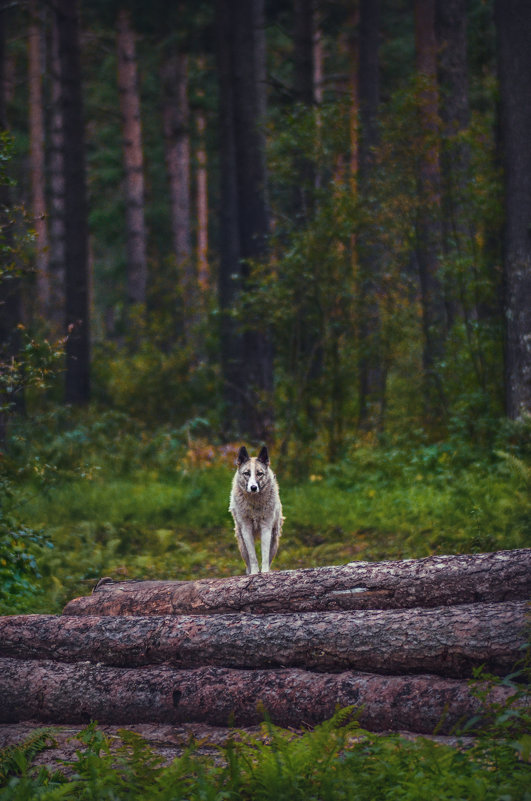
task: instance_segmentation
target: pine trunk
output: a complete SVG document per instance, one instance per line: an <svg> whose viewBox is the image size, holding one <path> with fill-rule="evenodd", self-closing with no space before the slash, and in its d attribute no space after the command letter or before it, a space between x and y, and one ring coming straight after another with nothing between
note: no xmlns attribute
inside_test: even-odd
<svg viewBox="0 0 531 801"><path fill-rule="evenodd" d="M428 673L457 678L470 677L481 664L491 673L505 675L512 671L525 645L526 601L467 605L428 609L319 612L267 615L240 614L199 616L95 617L16 616L0 618L0 656L24 659L54 659L67 662L91 662L118 667L138 667L165 663L179 668L214 666L250 669L296 667L323 672L354 670L382 674L411 674Z"/></svg>
<svg viewBox="0 0 531 801"><path fill-rule="evenodd" d="M419 200L417 215L417 244L416 253L420 281L424 343L423 350L423 359L425 410L427 416L433 422L439 418L445 406L444 392L439 374L439 364L444 354L445 322L444 298L439 273L439 261L442 249L442 236L440 210L441 196L440 158L438 138L437 50L435 36L435 0L415 0L415 30L417 70L424 83L420 92L419 109L421 128L424 141L419 158L420 163L418 180Z"/></svg>
<svg viewBox="0 0 531 801"><path fill-rule="evenodd" d="M197 278L192 257L190 195L190 144L188 86L188 55L181 53L171 53L165 59L161 69L164 91L164 107L163 111L166 163L170 189L171 215L174 249L181 286L181 293L185 336L189 341L194 322L197 320Z"/></svg>
<svg viewBox="0 0 531 801"><path fill-rule="evenodd" d="M147 239L144 212L144 173L141 122L136 55L135 35L131 24L129 10L123 6L118 12L116 33L117 37L118 77L118 84L123 131L123 144L125 180L127 255L127 282L129 303L145 305L147 284Z"/></svg>
<svg viewBox="0 0 531 801"><path fill-rule="evenodd" d="M88 402L90 395L90 340L88 254L88 214L86 184L83 112L80 59L79 10L78 3L71 0L58 0L55 7L58 36L63 127L63 155L65 198L65 238L66 328L68 335L66 354L65 402L78 405Z"/></svg>
<svg viewBox="0 0 531 801"><path fill-rule="evenodd" d="M197 234L196 253L199 290L203 308L206 306L206 300L210 287L211 282L208 259L208 182L206 140L206 117L203 107L198 107L195 114L197 140L196 157L196 202ZM198 66L202 72L205 68L204 59L200 59ZM204 96L204 92L199 91L200 101Z"/></svg>
<svg viewBox="0 0 531 801"><path fill-rule="evenodd" d="M531 82L531 49L529 45L529 32L531 28L531 4L525 0L508 0L502 3L498 0L496 4L496 17L499 79L501 92L501 129L505 177L505 219L503 264L504 278L505 340L505 388L506 410L508 417L515 419L531 412L531 243L530 231L531 209L531 110L528 93Z"/></svg>
<svg viewBox="0 0 531 801"><path fill-rule="evenodd" d="M45 183L45 136L42 83L43 65L42 42L42 21L39 16L37 0L30 0L29 6L28 55L29 87L29 125L31 184L33 222L36 236L36 256L35 263L37 275L37 308L44 317L48 316L50 296L49 275L48 234L46 216Z"/></svg>
<svg viewBox="0 0 531 801"><path fill-rule="evenodd" d="M65 192L63 128L61 73L59 54L59 37L57 19L55 13L52 17L51 55L51 101L49 146L50 222L50 256L49 260L50 282L50 317L58 330L62 329L64 317L65 299Z"/></svg>
<svg viewBox="0 0 531 801"><path fill-rule="evenodd" d="M143 668L117 668L83 663L73 664L36 660L0 659L1 722L35 720L57 724L96 721L126 725L145 722L173 724L199 722L222 726L246 726L261 723L266 709L273 724L286 727L312 726L330 718L339 707L355 706L361 726L374 731L406 730L430 734L436 729L442 734L453 731L457 725L477 716L476 725L484 718L482 703L473 694L467 682L430 676L407 677L401 676L386 677L352 673L318 674L296 669L250 671L208 667L186 672L167 666ZM487 703L504 703L514 692L508 687L485 688Z"/></svg>
<svg viewBox="0 0 531 801"><path fill-rule="evenodd" d="M417 560L375 563L359 562L337 567L323 567L304 570L271 572L253 577L239 576L222 579L204 579L196 581L134 581L113 583L110 579L102 579L90 596L75 599L66 604L64 615L134 615L213 614L237 612L260 614L292 612L377 609L399 609L528 599L531 594L531 548L474 555L432 556Z"/></svg>
<svg viewBox="0 0 531 801"><path fill-rule="evenodd" d="M359 362L359 423L362 428L369 428L373 423L380 429L383 418L385 387L385 373L382 363L382 350L380 328L380 316L377 299L378 293L380 253L373 233L370 229L361 231L357 241L358 259L358 305L357 314L360 357ZM363 206L370 208L370 184L374 166L374 150L379 142L378 125L378 113L380 101L379 58L380 16L380 0L362 0L360 7L358 88L359 94L359 152L358 189Z"/></svg>
<svg viewBox="0 0 531 801"><path fill-rule="evenodd" d="M21 281L12 269L7 268L5 275L0 274L0 365L7 365L18 356L21 344L18 326L22 321ZM8 130L6 109L5 48L8 11L5 0L0 5L0 131ZM10 193L7 179L0 183L0 228L1 244L5 251L6 260L9 261L9 253L13 243ZM10 413L16 410L22 411L24 406L24 396L20 393L14 397L3 382L0 386L0 446L4 446L7 436Z"/></svg>
<svg viewBox="0 0 531 801"><path fill-rule="evenodd" d="M232 316L248 286L250 271L248 261L263 258L266 254L269 219L265 154L265 137L262 125L265 109L265 45L263 11L263 0L251 0L243 5L235 0L217 0L218 70L220 86L221 206L219 289L221 320L221 356L226 406L226 436L245 435L257 441L272 441L272 417L271 396L273 383L272 348L269 331L259 318L248 320L244 331L240 334Z"/></svg>

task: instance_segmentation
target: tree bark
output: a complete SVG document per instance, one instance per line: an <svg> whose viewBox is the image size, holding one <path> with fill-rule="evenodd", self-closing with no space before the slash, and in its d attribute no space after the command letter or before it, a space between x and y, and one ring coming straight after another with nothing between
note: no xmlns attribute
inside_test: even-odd
<svg viewBox="0 0 531 801"><path fill-rule="evenodd" d="M21 347L19 325L22 321L22 306L21 281L10 262L10 256L13 245L13 228L14 222L11 208L10 189L6 174L0 174L0 245L2 249L3 263L0 268L0 368L2 372L12 360L17 358ZM6 46L7 20L9 13L7 0L0 0L0 132L8 129L6 110ZM7 437L9 416L15 410L23 411L24 406L24 395L20 393L14 397L7 390L7 386L0 386L0 447L4 446Z"/></svg>
<svg viewBox="0 0 531 801"><path fill-rule="evenodd" d="M440 159L439 147L437 139L438 132L437 51L435 37L435 0L415 0L415 35L417 70L424 83L420 94L419 107L420 121L424 142L419 158L419 204L417 214L417 240L416 255L418 264L421 294L424 343L423 354L425 413L434 422L440 417L445 405L444 393L439 374L439 364L443 356L446 323L443 292L439 274L439 261L442 248L442 235L440 211L441 194Z"/></svg>
<svg viewBox="0 0 531 801"><path fill-rule="evenodd" d="M432 556L417 560L375 563L360 562L336 567L325 567L294 571L276 571L251 577L247 576L191 581L133 581L116 583L104 578L95 588L91 596L74 599L67 604L63 613L67 615L138 615L207 614L242 612L265 614L274 612L369 609L392 609L520 600L527 600L531 594L531 548L474 555Z"/></svg>
<svg viewBox="0 0 531 801"><path fill-rule="evenodd" d="M147 274L147 239L144 212L144 199L145 193L140 104L138 86L135 38L128 9L124 5L118 12L116 32L117 40L118 74L118 84L123 130L127 243L127 283L129 304L146 305Z"/></svg>
<svg viewBox="0 0 531 801"><path fill-rule="evenodd" d="M358 322L360 355L359 366L359 425L366 429L372 421L380 428L383 418L385 387L385 372L383 368L379 309L377 299L381 255L368 220L369 231L365 225L357 240L359 277L357 314ZM380 100L379 59L380 15L380 0L362 0L360 7L358 84L359 98L359 153L358 189L363 207L370 208L370 188L371 176L374 169L374 150L379 142L378 115ZM371 416L371 406L377 414Z"/></svg>
<svg viewBox="0 0 531 801"><path fill-rule="evenodd" d="M240 668L266 668L297 667L324 672L336 672L348 669L384 674L415 674L427 672L447 677L463 678L471 676L474 669L482 665L491 673L506 675L513 669L525 644L526 602L509 602L501 604L479 604L429 609L334 612L315 612L269 615L234 614L230 615L146 617L94 617L16 616L0 618L0 655L28 659L58 659L62 661L89 661L119 667L132 667L165 663L182 669L210 665Z"/></svg>
<svg viewBox="0 0 531 801"><path fill-rule="evenodd" d="M502 148L505 176L505 219L503 264L504 280L505 342L505 395L507 416L514 419L531 410L531 241L530 231L531 209L531 151L529 145L531 134L531 107L527 91L531 81L531 51L527 32L531 29L531 5L525 0L508 0L503 3L497 0L495 8L497 35L498 66L501 94L501 126Z"/></svg>
<svg viewBox="0 0 531 801"><path fill-rule="evenodd" d="M90 343L88 249L88 213L86 184L83 110L80 57L79 4L71 0L58 0L54 7L57 23L63 129L63 155L65 202L64 206L65 254L66 328L68 335L66 350L65 402L77 405L84 404L90 399Z"/></svg>
<svg viewBox="0 0 531 801"><path fill-rule="evenodd" d="M45 192L45 144L42 78L43 69L42 46L42 23L38 11L37 0L30 0L29 7L30 20L28 34L29 110L30 162L33 224L36 236L36 254L35 263L37 275L37 308L44 317L48 316L50 296L48 241Z"/></svg>
<svg viewBox="0 0 531 801"><path fill-rule="evenodd" d="M226 436L230 437L246 435L256 441L271 441L273 425L271 399L273 384L272 346L268 329L261 319L248 320L245 329L241 332L232 316L249 284L250 272L248 261L265 257L269 230L269 216L265 154L265 137L262 125L265 112L265 44L263 10L263 0L251 0L243 4L233 0L217 0L217 48L220 89L220 128L221 180L219 293L221 317L221 358L226 406Z"/></svg>
<svg viewBox="0 0 531 801"><path fill-rule="evenodd" d="M470 234L467 224L467 210L464 196L464 192L469 170L469 150L460 137L463 131L467 129L470 121L468 71L467 62L466 17L466 0L436 0L436 30L438 53L438 76L441 93L440 112L443 130L443 150L441 155L443 196L442 200L443 224L443 241L446 251L455 250L459 255L467 245L466 238Z"/></svg>
<svg viewBox="0 0 531 801"><path fill-rule="evenodd" d="M211 282L208 259L208 196L206 134L206 116L203 107L198 107L195 112L196 131L197 135L196 158L196 207L197 227L196 250L198 282L202 308L206 309L206 298ZM205 61L202 57L197 64L201 72L205 71ZM199 102L203 102L204 90L198 90Z"/></svg>
<svg viewBox="0 0 531 801"><path fill-rule="evenodd" d="M58 724L97 721L101 723L166 723L201 722L213 725L252 726L262 721L266 710L274 724L282 726L312 726L330 718L338 707L355 706L359 711L359 724L373 731L406 730L429 734L437 727L439 733L444 734L476 715L485 720L482 704L473 695L467 682L430 676L407 677L403 676L384 677L349 672L337 674L317 674L297 669L240 671L224 668L203 667L193 671L177 670L168 666L124 669L81 663L71 665L48 661L0 659L1 722L16 722L29 719ZM503 703L514 693L509 687L492 687L488 697L488 702Z"/></svg>
<svg viewBox="0 0 531 801"><path fill-rule="evenodd" d="M197 320L198 307L197 277L192 257L190 196L190 143L188 89L188 56L181 52L171 52L165 58L161 68L161 72L164 91L164 103L163 114L167 172L169 180L174 251L181 285L183 328L186 340L190 341L194 324Z"/></svg>
<svg viewBox="0 0 531 801"><path fill-rule="evenodd" d="M51 98L49 152L49 160L50 256L49 261L50 283L50 318L54 323L57 330L62 330L65 304L65 190L62 95L57 16L53 14L52 18L51 45Z"/></svg>

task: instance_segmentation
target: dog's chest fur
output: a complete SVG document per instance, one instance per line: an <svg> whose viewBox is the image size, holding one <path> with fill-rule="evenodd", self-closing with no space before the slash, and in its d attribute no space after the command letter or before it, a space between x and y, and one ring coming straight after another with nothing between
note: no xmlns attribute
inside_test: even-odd
<svg viewBox="0 0 531 801"><path fill-rule="evenodd" d="M233 479L229 510L238 520L247 522L252 525L254 529L259 529L261 525L271 521L280 502L278 485L272 469L267 468L267 476L259 492L253 493L247 491L241 474L237 471Z"/></svg>

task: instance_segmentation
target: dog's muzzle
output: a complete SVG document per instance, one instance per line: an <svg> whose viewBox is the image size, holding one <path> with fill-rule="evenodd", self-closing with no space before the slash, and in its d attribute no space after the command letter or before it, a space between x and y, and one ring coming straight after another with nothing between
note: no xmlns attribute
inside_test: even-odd
<svg viewBox="0 0 531 801"><path fill-rule="evenodd" d="M255 493L259 491L259 489L258 485L254 484L253 484L249 486L249 490L251 493Z"/></svg>

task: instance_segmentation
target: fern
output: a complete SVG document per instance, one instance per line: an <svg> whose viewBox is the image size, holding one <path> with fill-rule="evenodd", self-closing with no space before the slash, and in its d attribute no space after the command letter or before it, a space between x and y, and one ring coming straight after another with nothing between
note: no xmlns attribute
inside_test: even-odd
<svg viewBox="0 0 531 801"><path fill-rule="evenodd" d="M49 728L45 728L37 730L24 741L24 744L8 746L0 751L0 786L4 785L10 776L21 776L26 775L31 764L36 755L49 748L55 747L57 743L53 736L53 729Z"/></svg>

